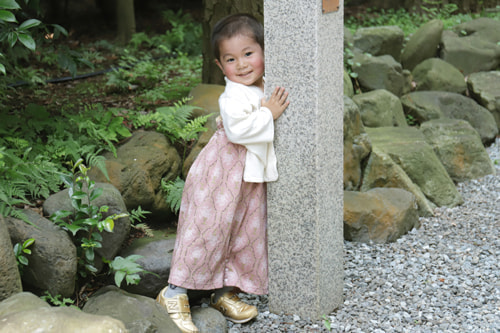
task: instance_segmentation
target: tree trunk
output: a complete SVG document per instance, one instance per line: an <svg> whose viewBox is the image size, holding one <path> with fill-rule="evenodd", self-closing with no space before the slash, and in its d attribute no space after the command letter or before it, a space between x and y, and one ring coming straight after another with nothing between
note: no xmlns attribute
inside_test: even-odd
<svg viewBox="0 0 500 333"><path fill-rule="evenodd" d="M227 0L203 0L204 11L203 24L203 58L202 81L204 83L217 84L224 84L224 79L220 70L215 64L210 40L212 28L217 21L228 15L238 13L247 13L256 17L256 19L263 23L263 0L243 0L239 1Z"/></svg>
<svg viewBox="0 0 500 333"><path fill-rule="evenodd" d="M119 43L124 44L128 43L133 35L136 31L135 17L134 6L134 0L117 0L116 4L117 22L117 38Z"/></svg>

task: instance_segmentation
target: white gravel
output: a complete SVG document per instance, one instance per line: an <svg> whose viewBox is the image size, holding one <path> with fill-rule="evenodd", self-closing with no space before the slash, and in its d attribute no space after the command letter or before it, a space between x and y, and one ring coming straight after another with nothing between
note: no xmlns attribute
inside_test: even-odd
<svg viewBox="0 0 500 333"><path fill-rule="evenodd" d="M421 218L421 226L393 243L379 245L345 242L345 258L344 301L343 306L327 316L332 332L500 332L500 242L499 237L500 215L500 139L487 149L498 174L456 185L466 202L462 205L454 208L438 208L432 218ZM329 332L322 320L301 319L296 315L277 315L269 312L266 297L240 295L249 302L259 306L260 313L256 320L246 324L229 324L229 332Z"/></svg>

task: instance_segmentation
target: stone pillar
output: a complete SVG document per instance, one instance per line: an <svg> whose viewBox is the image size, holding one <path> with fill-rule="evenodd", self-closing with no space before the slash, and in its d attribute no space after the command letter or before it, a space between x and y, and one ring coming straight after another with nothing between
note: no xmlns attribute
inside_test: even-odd
<svg viewBox="0 0 500 333"><path fill-rule="evenodd" d="M264 13L266 70L266 97L278 85L286 87L289 91L291 104L282 117L277 120L275 145L278 162L279 180L268 185L269 290L269 309L275 313L293 313L305 318L318 319L324 314L329 314L342 303L343 297L343 3L336 12L323 13L323 0L264 0Z"/></svg>

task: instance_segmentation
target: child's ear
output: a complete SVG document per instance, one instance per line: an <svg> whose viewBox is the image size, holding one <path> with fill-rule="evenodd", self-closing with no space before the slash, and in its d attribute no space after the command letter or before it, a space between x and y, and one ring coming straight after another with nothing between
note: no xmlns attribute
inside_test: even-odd
<svg viewBox="0 0 500 333"><path fill-rule="evenodd" d="M220 62L216 59L215 58L215 62L219 68L220 68L224 75L225 75L224 69L223 68Z"/></svg>

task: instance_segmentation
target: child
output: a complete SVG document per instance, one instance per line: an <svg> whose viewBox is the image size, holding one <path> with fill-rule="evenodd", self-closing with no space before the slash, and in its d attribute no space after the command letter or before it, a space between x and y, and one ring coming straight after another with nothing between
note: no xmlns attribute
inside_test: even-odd
<svg viewBox="0 0 500 333"><path fill-rule="evenodd" d="M267 221L266 182L276 180L278 176L273 144L274 134L274 122L289 105L288 94L283 88L277 87L267 101L263 97L264 81L263 26L250 15L236 14L224 18L215 25L212 34L212 45L217 65L225 75L226 89L219 99L221 117L217 119L218 129L191 167L185 185L179 216L178 230L168 284L157 297L157 301L166 308L171 317L182 332L199 332L192 320L187 295L187 289L204 290L215 290L211 297L210 305L223 313L227 319L237 323L243 323L257 317L257 307L245 304L237 296L238 291L256 294L266 294L268 290L267 259L267 240L266 227Z"/></svg>

